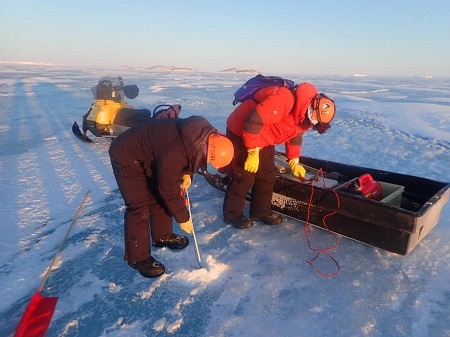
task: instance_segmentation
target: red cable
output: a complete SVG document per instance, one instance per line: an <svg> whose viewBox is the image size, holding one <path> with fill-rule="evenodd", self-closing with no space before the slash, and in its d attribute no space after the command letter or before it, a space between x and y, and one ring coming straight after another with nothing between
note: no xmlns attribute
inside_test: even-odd
<svg viewBox="0 0 450 337"><path fill-rule="evenodd" d="M313 182L318 180L319 174L321 175L324 186L325 189L325 180L322 169L319 169L315 177L310 179L309 183L311 187L311 193L310 198L308 204L307 219L303 228L304 229L310 250L316 250L318 251L317 255L313 258L306 261L308 263L321 275L325 277L331 277L337 275L341 269L336 259L331 255L330 251L336 250L339 245L339 240L337 234L331 231L328 226L326 222L327 218L336 214L337 214L340 207L340 200L338 195L335 190L330 189L336 197L337 203L337 207L335 211L329 213L324 216L322 222L327 231L332 234L335 240L335 244L332 247L314 248L311 245L310 234L312 231L311 225L309 223L311 209L314 192L314 187ZM323 252L336 264L337 269L334 273L324 273L316 266L314 262Z"/></svg>

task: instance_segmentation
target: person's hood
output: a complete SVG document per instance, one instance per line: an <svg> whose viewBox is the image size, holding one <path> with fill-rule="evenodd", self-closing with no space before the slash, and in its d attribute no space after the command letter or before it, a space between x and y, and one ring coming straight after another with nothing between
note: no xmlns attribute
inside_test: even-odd
<svg viewBox="0 0 450 337"><path fill-rule="evenodd" d="M293 113L294 120L296 124L301 124L305 119L307 110L310 105L313 98L318 94L318 90L312 84L307 82L303 82L297 86L295 92L296 98Z"/></svg>
<svg viewBox="0 0 450 337"><path fill-rule="evenodd" d="M183 141L190 163L190 171L195 174L199 168L206 163L206 153L208 138L210 135L218 132L218 130L211 125L204 117L198 116L191 116L184 119L179 119L177 126Z"/></svg>

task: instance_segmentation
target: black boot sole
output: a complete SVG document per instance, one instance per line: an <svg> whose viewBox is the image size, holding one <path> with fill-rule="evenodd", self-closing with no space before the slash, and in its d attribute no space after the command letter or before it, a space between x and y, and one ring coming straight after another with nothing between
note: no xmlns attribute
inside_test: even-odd
<svg viewBox="0 0 450 337"><path fill-rule="evenodd" d="M160 276L165 273L165 268L161 263L162 269L158 268L159 269L156 273L156 269L155 267L155 271L150 273L146 273L142 271L135 265L129 262L128 263L129 267L133 269L138 270L141 275L147 278L155 278Z"/></svg>
<svg viewBox="0 0 450 337"><path fill-rule="evenodd" d="M182 244L178 243L172 243L168 240L152 241L152 246L159 248L163 247L167 247L172 250L180 250L186 248L189 244L189 239L186 237L185 236L183 241L186 241Z"/></svg>
<svg viewBox="0 0 450 337"><path fill-rule="evenodd" d="M234 228L239 229L247 229L252 227L253 226L253 222L252 220L244 222L242 220L240 224L238 220L230 221L223 219L224 223L232 225Z"/></svg>
<svg viewBox="0 0 450 337"><path fill-rule="evenodd" d="M188 243L182 246L175 246L168 244L164 244L152 243L152 246L158 248L166 247L172 250L180 250L185 248L190 244Z"/></svg>
<svg viewBox="0 0 450 337"><path fill-rule="evenodd" d="M283 222L283 218L280 219L276 221L265 221L264 219L252 218L254 217L250 218L254 221L260 221L269 226L275 226L281 224Z"/></svg>

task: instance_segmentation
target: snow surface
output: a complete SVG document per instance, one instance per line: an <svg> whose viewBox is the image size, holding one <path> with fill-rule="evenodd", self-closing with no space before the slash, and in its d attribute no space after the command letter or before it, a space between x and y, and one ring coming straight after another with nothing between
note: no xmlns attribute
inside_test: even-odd
<svg viewBox="0 0 450 337"><path fill-rule="evenodd" d="M126 84L138 84L141 94L130 103L137 107L153 108L161 103L182 104L182 116L203 115L221 131L225 131L225 120L232 108L233 93L250 75L246 74L131 70L98 70L36 65L0 65L0 187L0 231L0 336L11 336L67 231L77 208L89 188L91 193L87 203L65 244L57 264L46 283L43 294L59 298L47 336L346 336L450 336L450 205L444 207L438 224L410 254L401 256L343 237L333 255L342 270L336 277L324 278L306 261L316 255L309 248L301 222L288 218L279 226L271 227L258 223L249 230L236 230L222 222L221 214L223 193L210 187L202 177L196 176L190 190L194 223L205 268L199 269L193 245L179 252L156 248L152 254L166 266L167 273L155 280L143 278L123 261L123 222L124 206L112 173L107 152L110 140L96 138L94 144L83 143L71 134L71 125L86 112L92 101L91 88L101 76L122 75ZM293 76L295 82L310 81L337 101L338 113L331 130L322 136L309 131L304 139L303 155L446 181L450 181L450 80L435 78L382 78L346 76ZM316 247L326 247L333 243L330 233L314 227L311 239ZM337 267L326 257L319 266L323 272L333 272Z"/></svg>

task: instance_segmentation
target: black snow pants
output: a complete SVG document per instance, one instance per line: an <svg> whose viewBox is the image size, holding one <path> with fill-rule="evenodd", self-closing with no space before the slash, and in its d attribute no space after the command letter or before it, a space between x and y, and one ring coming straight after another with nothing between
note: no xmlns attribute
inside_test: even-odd
<svg viewBox="0 0 450 337"><path fill-rule="evenodd" d="M276 179L275 154L275 146L267 146L261 149L259 153L259 167L257 173L250 173L244 169L244 164L247 158L247 149L244 144L242 138L233 133L227 129L227 136L232 142L234 146L235 156L232 165L232 177L225 194L223 209L223 216L225 220L230 221L235 219L243 214L247 194L251 188L251 199L249 212L249 216L258 219L271 214L271 202L274 184Z"/></svg>
<svg viewBox="0 0 450 337"><path fill-rule="evenodd" d="M156 240L161 239L172 233L172 216L166 208L164 203L159 193L155 174L148 178L144 169L139 161L129 161L126 154L122 154L111 146L110 151L111 163L116 181L127 208L124 217L124 234L125 248L124 259L130 261L141 261L149 258L151 250L150 239Z"/></svg>

